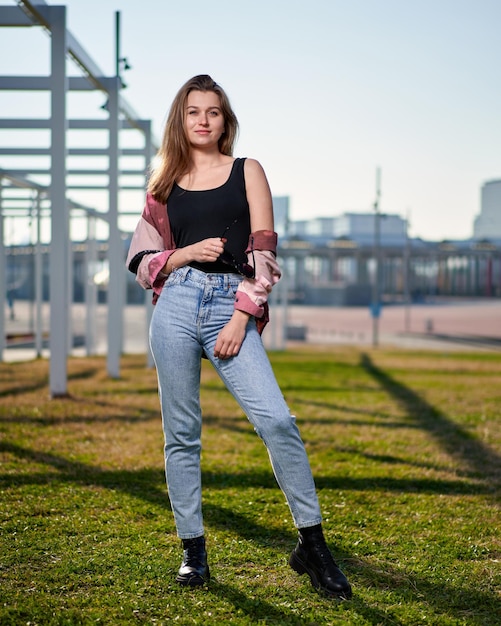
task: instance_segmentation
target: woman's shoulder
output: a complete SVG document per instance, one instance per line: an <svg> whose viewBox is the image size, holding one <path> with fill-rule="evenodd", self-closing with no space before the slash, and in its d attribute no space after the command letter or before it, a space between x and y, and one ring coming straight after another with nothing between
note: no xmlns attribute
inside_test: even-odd
<svg viewBox="0 0 501 626"><path fill-rule="evenodd" d="M256 159L251 157L244 157L241 159L244 163L244 167L246 171L253 172L262 172L264 171L263 167L260 162Z"/></svg>
<svg viewBox="0 0 501 626"><path fill-rule="evenodd" d="M244 172L246 180L261 179L266 177L264 170L260 162L253 158L246 157L243 164Z"/></svg>

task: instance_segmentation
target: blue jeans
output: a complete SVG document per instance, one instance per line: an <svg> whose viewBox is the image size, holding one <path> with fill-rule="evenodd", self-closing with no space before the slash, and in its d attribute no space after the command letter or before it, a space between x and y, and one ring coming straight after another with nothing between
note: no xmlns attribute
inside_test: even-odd
<svg viewBox="0 0 501 626"><path fill-rule="evenodd" d="M175 270L170 274L154 309L150 327L150 343L157 370L165 444L165 464L167 484L178 535L182 540L204 535L202 510L200 461L202 417L200 403L201 356L205 353L267 447L275 477L287 500L296 528L303 528L321 523L320 508L307 455L297 427L277 383L253 317L249 320L244 341L237 356L222 360L215 358L213 353L218 333L233 315L235 292L242 278L236 274L208 274L186 266Z"/></svg>

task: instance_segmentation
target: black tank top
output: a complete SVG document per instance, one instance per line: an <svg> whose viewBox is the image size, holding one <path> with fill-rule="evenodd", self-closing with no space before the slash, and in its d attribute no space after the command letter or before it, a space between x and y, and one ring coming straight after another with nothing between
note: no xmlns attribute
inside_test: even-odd
<svg viewBox="0 0 501 626"><path fill-rule="evenodd" d="M250 218L245 186L244 169L245 158L237 158L233 163L230 175L226 182L218 188L202 191L194 191L184 190L175 183L167 201L168 215L176 247L183 247L210 237L224 237L228 240L224 247L240 262L246 262L245 250L247 246L250 232ZM210 273L219 272L226 273L235 271L230 266L220 261L212 263L191 262L190 266Z"/></svg>

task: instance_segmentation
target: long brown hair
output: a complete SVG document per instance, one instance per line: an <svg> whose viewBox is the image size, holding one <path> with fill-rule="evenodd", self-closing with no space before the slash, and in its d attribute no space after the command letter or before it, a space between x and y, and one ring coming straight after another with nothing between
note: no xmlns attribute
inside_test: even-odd
<svg viewBox="0 0 501 626"><path fill-rule="evenodd" d="M175 181L187 173L191 164L190 157L190 146L185 133L184 126L186 102L190 91L214 92L219 98L225 126L225 131L219 140L219 149L222 154L232 156L234 145L238 132L238 122L225 91L208 75L198 75L187 81L179 90L172 103L164 130L161 146L157 153L148 183L148 190L158 202L165 203Z"/></svg>

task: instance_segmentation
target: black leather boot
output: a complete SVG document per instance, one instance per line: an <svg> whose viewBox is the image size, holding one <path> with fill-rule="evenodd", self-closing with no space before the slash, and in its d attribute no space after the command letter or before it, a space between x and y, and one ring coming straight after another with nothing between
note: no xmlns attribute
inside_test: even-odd
<svg viewBox="0 0 501 626"><path fill-rule="evenodd" d="M205 538L203 536L191 539L183 539L182 542L184 550L182 563L175 581L185 586L200 586L209 581L210 577L209 567L207 561L207 554L205 544Z"/></svg>
<svg viewBox="0 0 501 626"><path fill-rule="evenodd" d="M299 540L289 559L289 564L299 575L307 573L314 588L321 590L329 596L341 599L351 599L352 591L349 582L334 560L326 543L321 526L316 526L309 529L299 529Z"/></svg>

